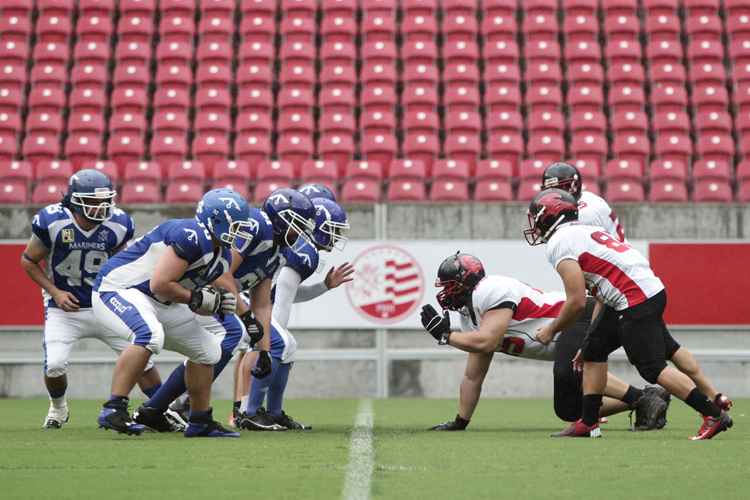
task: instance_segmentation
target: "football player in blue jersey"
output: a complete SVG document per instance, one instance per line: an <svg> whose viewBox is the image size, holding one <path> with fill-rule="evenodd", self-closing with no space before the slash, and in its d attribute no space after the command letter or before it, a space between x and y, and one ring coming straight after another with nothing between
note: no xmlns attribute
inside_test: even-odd
<svg viewBox="0 0 750 500"><path fill-rule="evenodd" d="M153 354L158 354L163 347L182 353L188 358L185 370L185 378L192 405L185 437L239 437L237 433L229 431L213 420L210 405L210 393L213 377L213 366L221 359L221 340L197 322L196 315L232 315L236 309L236 287L229 273L232 258L231 249L236 240L250 238L249 205L240 195L229 189L214 189L205 194L197 206L195 218L170 220L159 225L108 261L100 271L95 284L92 303L95 315L102 325L131 339L131 345L120 355L113 375L110 399L104 404L98 419L100 427L128 434L141 434L147 427L133 421L128 413L128 397L136 378Z"/></svg>
<svg viewBox="0 0 750 500"><path fill-rule="evenodd" d="M319 251L342 250L346 244L349 225L345 210L329 198L313 198L316 214L312 240L296 247L282 249L281 264L275 280L272 324L271 329L271 349L272 371L270 377L263 379L253 378L246 408L236 421L238 427L250 430L303 430L312 428L294 420L283 411L283 397L294 360L297 343L287 326L293 303L309 301L332 289L352 280L353 268L347 263L329 270L324 280L312 285L302 285L319 267ZM262 406L267 400L267 410Z"/></svg>
<svg viewBox="0 0 750 500"><path fill-rule="evenodd" d="M330 188L325 185L317 183L310 183L302 185L297 190L308 196L312 200L319 198L324 198L335 202L337 201L336 197L334 193Z"/></svg>
<svg viewBox="0 0 750 500"><path fill-rule="evenodd" d="M97 273L104 263L134 236L134 224L132 218L115 206L114 200L116 193L109 178L101 172L84 168L70 178L67 192L60 203L50 205L37 212L32 221L32 235L22 256L21 265L32 280L42 288L44 297L45 323L43 336L45 383L50 399L50 406L43 428L60 428L69 420L69 412L65 396L67 385L66 371L72 346L80 339L88 337L99 338L119 353L129 345L128 339L101 328L97 323L91 308L92 287ZM153 393L160 383L158 371L150 366L138 378L139 386L147 393Z"/></svg>

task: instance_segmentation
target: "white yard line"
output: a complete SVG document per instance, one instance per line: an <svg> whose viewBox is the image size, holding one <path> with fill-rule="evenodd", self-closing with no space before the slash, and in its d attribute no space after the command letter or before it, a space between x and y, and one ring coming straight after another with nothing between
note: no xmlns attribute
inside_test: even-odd
<svg viewBox="0 0 750 500"><path fill-rule="evenodd" d="M373 419L374 415L372 401L369 399L361 400L355 420L355 426L351 435L350 455L342 497L345 500L366 500L370 498L371 483L375 456L373 441Z"/></svg>

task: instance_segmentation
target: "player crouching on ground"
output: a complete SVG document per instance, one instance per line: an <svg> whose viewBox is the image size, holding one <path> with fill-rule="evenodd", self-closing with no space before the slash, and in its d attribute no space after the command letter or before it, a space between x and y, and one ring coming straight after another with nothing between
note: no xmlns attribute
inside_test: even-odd
<svg viewBox="0 0 750 500"><path fill-rule="evenodd" d="M513 356L542 361L554 361L554 409L560 419L572 422L580 418L582 397L580 372L574 370L572 361L584 338L591 316L593 300L584 316L562 332L541 341L535 338L536 332L554 321L565 302L564 294L557 292L543 292L513 278L496 275L487 276L480 260L472 255L457 253L443 260L439 268L436 286L443 289L437 295L438 302L445 312L441 315L430 305L423 306L421 314L423 327L442 345L447 344L469 353L465 372L460 391L459 412L454 420L435 426L432 430L462 430L467 427L479 400L483 383L495 352L500 352ZM642 430L664 427L668 401L659 390L634 388L610 374L605 392L609 397L605 399L602 415L610 415L631 409L636 411ZM461 331L452 331L448 311L460 312Z"/></svg>
<svg viewBox="0 0 750 500"><path fill-rule="evenodd" d="M133 237L134 225L132 218L114 205L116 193L109 178L101 172L91 169L83 169L70 178L67 192L60 203L47 206L38 212L32 220L32 235L22 256L21 264L25 271L44 291L45 323L43 336L45 381L51 404L43 427L50 429L60 428L70 419L65 395L67 388L67 367L72 347L80 339L90 337L101 339L119 354L129 345L128 339L102 328L97 322L91 307L92 287L97 273L107 260ZM151 362L137 379L141 388L148 396L156 391L161 382L157 371ZM46 269L40 266L41 261L46 261Z"/></svg>
<svg viewBox="0 0 750 500"><path fill-rule="evenodd" d="M107 262L98 275L93 300L94 312L100 324L133 341L119 357L113 375L110 399L104 405L98 419L99 426L129 434L141 434L146 426L132 421L128 412L128 397L136 378L153 354L158 354L163 347L179 352L188 357L184 378L193 404L185 437L239 437L238 433L228 431L213 420L210 405L210 393L215 365L221 358L220 341L196 320L195 313L208 316L219 314L231 315L236 311L236 287L229 274L232 245L235 239L247 237L249 206L241 196L229 189L217 189L207 192L198 204L194 218L170 220L159 225Z"/></svg>
<svg viewBox="0 0 750 500"><path fill-rule="evenodd" d="M524 231L528 244L533 245L545 243L548 260L561 277L565 287L566 300L557 319L538 334L537 338L551 335L572 325L585 308L587 288L597 300L593 321L581 351L583 366L583 397L582 418L560 433L561 436L601 436L598 426L600 408L607 379L607 360L610 353L623 346L628 358L644 379L651 383L657 383L704 416L703 424L692 440L709 439L732 426L732 420L726 412L731 406L731 401L719 393L711 401L689 376L665 364L680 348L667 329L662 317L666 304L666 293L663 283L653 272L647 260L627 244L619 241L598 227L578 223L578 205L571 193L558 189L548 189L539 193L530 204L528 214L530 228Z"/></svg>

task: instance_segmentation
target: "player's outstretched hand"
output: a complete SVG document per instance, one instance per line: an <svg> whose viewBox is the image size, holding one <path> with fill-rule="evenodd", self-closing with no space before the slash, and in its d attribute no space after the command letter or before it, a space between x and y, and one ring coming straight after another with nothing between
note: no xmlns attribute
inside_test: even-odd
<svg viewBox="0 0 750 500"><path fill-rule="evenodd" d="M331 267L325 278L325 284L328 289L333 289L345 283L352 281L353 279L354 267L348 262L341 265L337 268Z"/></svg>
<svg viewBox="0 0 750 500"><path fill-rule="evenodd" d="M249 343L251 347L252 347L263 338L264 332L262 325L258 322L251 311L248 311L240 317L246 329L247 333L249 337Z"/></svg>
<svg viewBox="0 0 750 500"><path fill-rule="evenodd" d="M255 367L253 368L251 372L254 377L258 379L262 379L271 374L272 370L272 363L270 355L268 351L260 351Z"/></svg>
<svg viewBox="0 0 750 500"><path fill-rule="evenodd" d="M79 310L80 308L78 299L71 293L65 291L59 290L56 294L52 296L52 298L59 308L66 312L74 312Z"/></svg>
<svg viewBox="0 0 750 500"><path fill-rule="evenodd" d="M445 422L437 425L430 428L430 430L441 431L460 431L465 430L468 425L470 421L462 418L457 414L454 420Z"/></svg>
<svg viewBox="0 0 750 500"><path fill-rule="evenodd" d="M542 327L537 330L536 335L536 340L544 345L548 345L552 341L555 332L551 331L548 327Z"/></svg>
<svg viewBox="0 0 750 500"><path fill-rule="evenodd" d="M450 321L448 311L444 311L444 315L440 315L437 311L431 304L428 304L423 306L420 314L423 327L437 340L440 342L446 334L450 332Z"/></svg>
<svg viewBox="0 0 750 500"><path fill-rule="evenodd" d="M581 349L579 349L574 357L572 361L573 370L576 372L582 372L583 368L583 362L582 353Z"/></svg>

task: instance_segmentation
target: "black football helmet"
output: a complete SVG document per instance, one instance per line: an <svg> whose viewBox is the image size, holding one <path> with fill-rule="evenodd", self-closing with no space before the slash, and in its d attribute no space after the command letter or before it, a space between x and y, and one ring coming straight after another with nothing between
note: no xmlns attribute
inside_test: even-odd
<svg viewBox="0 0 750 500"><path fill-rule="evenodd" d="M574 166L565 162L555 162L548 166L543 173L542 184L542 190L552 188L557 188L567 191L574 196L575 200L579 199L581 195L582 183L581 175L578 169Z"/></svg>
<svg viewBox="0 0 750 500"><path fill-rule="evenodd" d="M578 220L578 205L576 199L568 192L561 189L546 189L537 194L531 202L528 211L529 228L523 231L526 241L532 246L546 243L561 223Z"/></svg>
<svg viewBox="0 0 750 500"><path fill-rule="evenodd" d="M467 305L474 289L485 276L485 270L481 261L473 255L458 252L444 260L439 267L435 286L442 289L437 295L437 301L443 309L457 311Z"/></svg>

